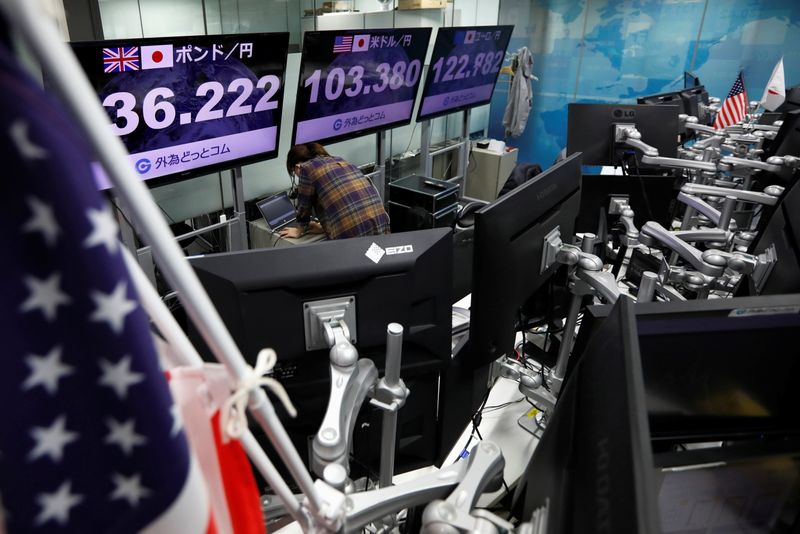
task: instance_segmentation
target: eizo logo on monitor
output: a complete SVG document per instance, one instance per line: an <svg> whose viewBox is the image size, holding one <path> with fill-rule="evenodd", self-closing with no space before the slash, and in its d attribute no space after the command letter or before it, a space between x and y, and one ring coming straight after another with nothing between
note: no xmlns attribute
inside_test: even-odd
<svg viewBox="0 0 800 534"><path fill-rule="evenodd" d="M151 169L152 165L149 159L145 158L142 158L135 163L135 167L137 171L141 174L145 174Z"/></svg>
<svg viewBox="0 0 800 534"><path fill-rule="evenodd" d="M384 255L388 256L402 254L413 253L413 245L405 245L383 248L373 242L365 253L365 256L375 263L378 264Z"/></svg>
<svg viewBox="0 0 800 534"><path fill-rule="evenodd" d="M615 108L612 112L613 117L618 119L625 118L636 118L636 111L633 109Z"/></svg>

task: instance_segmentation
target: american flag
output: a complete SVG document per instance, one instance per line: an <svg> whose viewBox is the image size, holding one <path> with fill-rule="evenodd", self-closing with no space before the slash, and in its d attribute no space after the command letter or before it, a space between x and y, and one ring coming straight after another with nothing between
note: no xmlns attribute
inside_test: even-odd
<svg viewBox="0 0 800 534"><path fill-rule="evenodd" d="M140 70L140 60L138 47L132 47L108 48L103 48L103 55L104 73L131 71L136 71Z"/></svg>
<svg viewBox="0 0 800 534"><path fill-rule="evenodd" d="M0 495L0 531L14 532L210 532L214 528L206 489L157 360L149 326L122 260L115 217L93 184L88 146L58 106L21 70L9 51L0 47L0 83L4 97L0 103L0 155L7 173L0 183L0 219L4 254L0 269L0 337L3 343L0 364Z"/></svg>
<svg viewBox="0 0 800 534"><path fill-rule="evenodd" d="M714 128L721 129L738 123L742 121L747 113L748 101L747 93L744 86L742 72L740 71L731 89L723 103L720 110L717 112L714 124Z"/></svg>
<svg viewBox="0 0 800 534"><path fill-rule="evenodd" d="M351 52L353 41L353 36L336 36L334 40L333 51L335 53Z"/></svg>

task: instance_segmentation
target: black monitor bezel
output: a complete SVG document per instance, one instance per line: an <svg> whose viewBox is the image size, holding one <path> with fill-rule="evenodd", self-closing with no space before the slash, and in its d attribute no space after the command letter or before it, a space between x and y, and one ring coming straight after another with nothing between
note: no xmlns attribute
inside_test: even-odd
<svg viewBox="0 0 800 534"><path fill-rule="evenodd" d="M421 93L418 99L416 121L418 123L432 120L447 115L463 111L488 104L490 103L494 92L487 100L475 103L467 104L425 115L420 114L422 104L426 96L425 91L429 86L428 81L430 73L430 63L426 71L425 84L421 84ZM510 29L509 33L509 37L504 48L504 53L507 53L515 25L485 25L482 26L441 27L437 29L437 35L433 45L432 51L435 51L439 36L444 31L445 33L459 31L468 31L472 30L487 31L501 29ZM494 81L495 89L501 71L497 71Z"/></svg>
<svg viewBox="0 0 800 534"><path fill-rule="evenodd" d="M336 136L322 138L312 141L306 141L305 143L315 142L322 144L331 144L345 141L391 129L406 126L412 123L415 110L419 104L422 85L422 75L419 76L416 86L409 118L378 126L354 131ZM310 36L322 34L355 35L369 31L428 30L428 48L430 44L430 36L433 28L408 27L410 28L391 27L387 28L352 29L340 30L317 30L303 32L303 42L300 49L301 55L298 78L298 89L302 81L307 55L305 51L306 39ZM293 116L291 142L292 146L297 145L296 140L298 119L297 115L298 111L296 101ZM421 60L424 70L424 56Z"/></svg>
<svg viewBox="0 0 800 534"><path fill-rule="evenodd" d="M252 35L281 35L285 37L287 51L283 63L284 67L278 76L281 80L280 97L280 105L276 108L277 122L276 120L277 132L275 149L272 151L211 165L182 172L165 175L142 181L151 189L231 169L245 165L277 159L280 149L281 127L283 123L283 107L286 95L285 90L285 74L287 69L290 32L252 32L247 33L226 35L226 37L246 38ZM171 39L183 39L201 38L206 39L214 36L206 34L184 35L172 37L157 37L85 41L73 41L68 43L71 48L81 48L93 46L111 47L124 46L138 46L156 44L160 44ZM45 86L47 87L47 77L45 73ZM111 183L111 187L105 190L113 190L114 187Z"/></svg>
<svg viewBox="0 0 800 534"><path fill-rule="evenodd" d="M495 336L497 329L489 325L497 315L497 307L507 311L508 306L493 280L501 280L500 284L506 288L516 281L509 280L511 274L503 271L501 257L509 258L508 249L514 246L513 241L522 234L542 224L542 219L552 215L561 215L572 219L568 228L561 228L563 240L570 243L580 204L581 154L573 154L500 198L475 212L473 270L470 323L470 340L473 366L477 367L493 361L513 346L514 326L512 320L501 336ZM539 287L553 276L559 265L554 263L542 274L538 264L528 266L525 276L526 291L530 289L530 294L520 295L521 300L515 303L515 309L522 307ZM496 347L494 342L510 341L508 346ZM498 254L498 248L505 248L506 254ZM561 209L570 209L568 213L560 214ZM500 352L492 353L490 345Z"/></svg>

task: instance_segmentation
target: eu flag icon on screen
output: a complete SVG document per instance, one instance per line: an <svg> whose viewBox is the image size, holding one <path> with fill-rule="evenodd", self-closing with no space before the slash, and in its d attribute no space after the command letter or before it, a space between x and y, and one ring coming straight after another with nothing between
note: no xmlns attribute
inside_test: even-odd
<svg viewBox="0 0 800 534"><path fill-rule="evenodd" d="M108 73L130 71L136 71L140 70L140 59L138 47L132 47L108 48L103 48L103 58L104 72Z"/></svg>
<svg viewBox="0 0 800 534"><path fill-rule="evenodd" d="M352 48L353 42L353 36L336 36L334 42L333 48L333 52L336 53L350 52Z"/></svg>
<svg viewBox="0 0 800 534"><path fill-rule="evenodd" d="M458 45L460 44L464 44L465 39L466 35L466 31L456 31L454 37L454 44Z"/></svg>

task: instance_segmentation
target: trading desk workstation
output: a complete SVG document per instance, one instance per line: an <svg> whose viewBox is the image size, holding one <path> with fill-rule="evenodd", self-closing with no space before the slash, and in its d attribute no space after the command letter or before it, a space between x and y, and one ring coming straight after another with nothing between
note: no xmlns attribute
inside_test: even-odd
<svg viewBox="0 0 800 534"><path fill-rule="evenodd" d="M374 134L377 158L370 176L392 219L392 233L341 240L311 234L296 239L280 237L280 230L295 223L294 188L256 201L257 214L248 222L239 171L233 170L234 218L220 223L235 246L225 252L190 256L189 264L248 366L254 366L266 347L278 354L270 376L284 387L298 416L276 401L269 426L257 411L248 431L274 466L254 461L262 490L264 518L271 531L551 533L631 532L800 532L800 356L797 342L800 331L800 111L786 111L764 125L755 105L739 123L721 129L712 127L720 103L699 86L640 98L638 103L569 104L565 153L551 166L501 195L496 175L479 188L468 183L482 177L470 172L470 109L489 102L506 56L512 26L440 28L405 28L305 32L291 143L331 142ZM277 156L284 94L288 33L174 38L173 46L239 49L236 65L176 62L155 81L99 72L95 59L108 41L72 45L141 180L170 178ZM419 173L393 182L387 178L384 131L415 119L424 126ZM461 113L465 125L457 144L439 149L429 146L431 118ZM206 325L190 320L185 326L189 339L206 362L220 356ZM454 151L455 177L431 176L431 157ZM251 407L272 405L260 387L251 391ZM97 171L98 188L111 187L117 171ZM125 46L158 47L159 39L133 40ZM590 166L614 167L618 174L593 173ZM489 191L488 198L469 198L470 190Z"/></svg>

